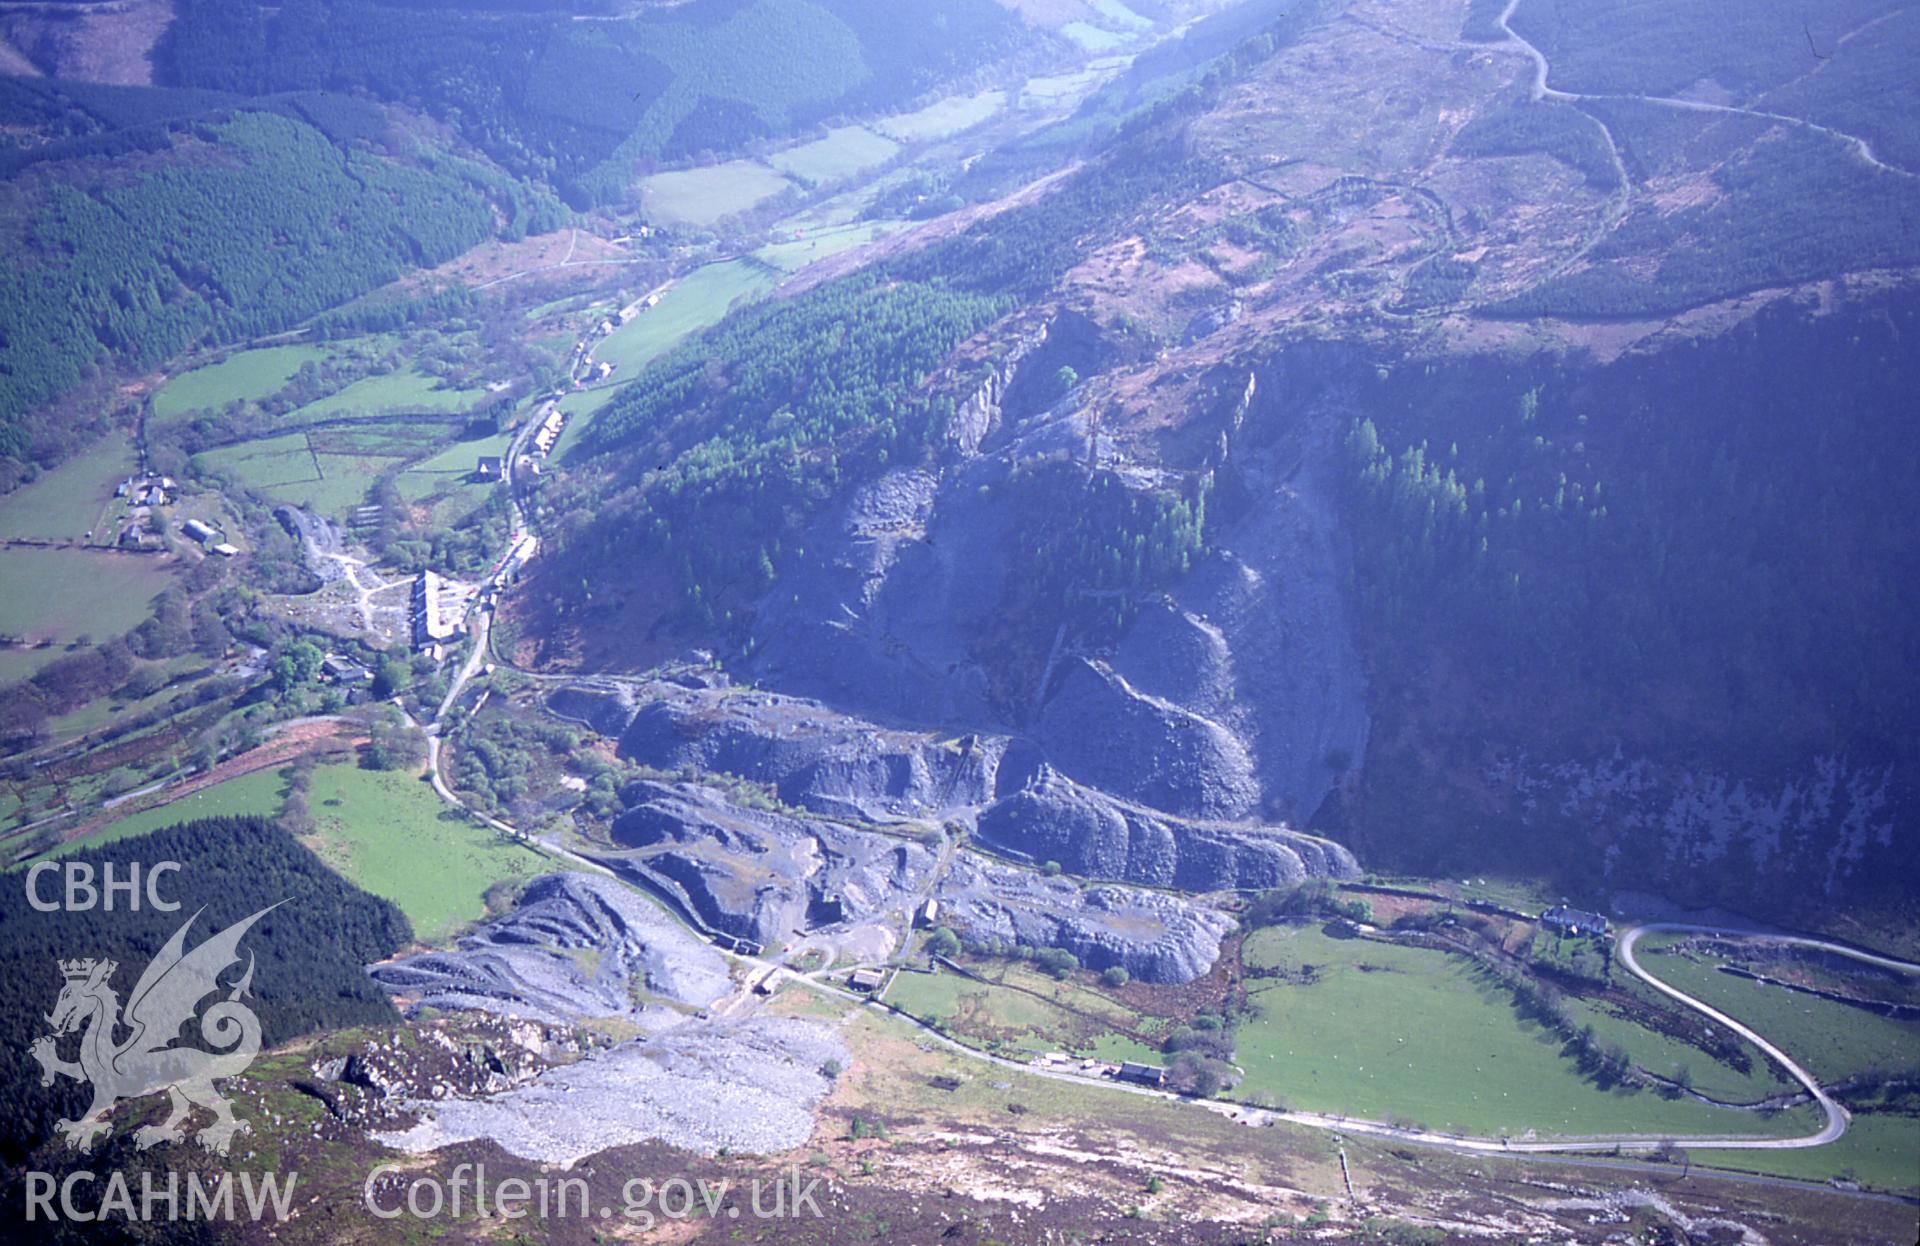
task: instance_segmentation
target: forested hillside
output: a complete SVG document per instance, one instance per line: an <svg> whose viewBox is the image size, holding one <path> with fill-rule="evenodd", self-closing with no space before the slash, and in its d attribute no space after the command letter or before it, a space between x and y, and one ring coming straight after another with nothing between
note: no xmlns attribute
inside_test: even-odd
<svg viewBox="0 0 1920 1246"><path fill-rule="evenodd" d="M658 163L733 151L757 138L790 134L827 117L897 106L949 79L1043 41L991 0L940 0L932 9L855 0L700 0L611 20L584 20L511 2L478 7L360 0L299 0L273 7L246 0L186 0L158 56L169 84L254 95L307 89L366 94L415 107L458 128L463 136L519 175L548 179L581 205L622 198L634 175Z"/></svg>
<svg viewBox="0 0 1920 1246"><path fill-rule="evenodd" d="M262 819L220 818L187 823L69 857L123 877L137 861L143 870L165 860L181 864L158 885L162 898L181 904L178 912L160 912L144 905L136 911L77 911L39 912L31 908L17 872L0 891L0 969L10 987L0 1014L0 1064L5 1090L0 1106L6 1161L15 1166L47 1136L56 1118L75 1116L87 1101L87 1088L65 1078L44 1089L28 1049L47 1029L45 1018L61 988L58 961L92 956L120 963L113 982L123 1001L153 956L191 915L199 914L188 936L188 947L270 905L281 904L248 933L241 952L255 963L249 996L268 1047L315 1030L387 1020L395 1016L390 1000L364 973L364 964L387 957L412 937L404 917L392 904L354 888L273 823ZM40 880L43 896L59 892L58 874ZM197 1026L185 1031L189 1044L199 1041Z"/></svg>
<svg viewBox="0 0 1920 1246"><path fill-rule="evenodd" d="M1204 187L1219 172L1178 145L1140 144L1129 159L1094 163L1038 199L885 266L780 302L737 313L710 334L660 361L610 403L582 447L590 458L550 501L559 523L565 570L541 575L554 617L584 619L594 607L625 598L634 579L671 582L674 601L664 612L690 639L725 645L739 642L753 602L773 584L804 527L828 502L886 469L928 460L954 411L951 393L927 394L923 383L957 346L1065 272L1093 240L1112 236L1168 196ZM1088 588L1162 575L1197 538L1190 512L1178 537L1159 532L1153 553L1132 549L1132 530L1103 539L1094 524L1048 543L1037 565L1065 577L1049 590L1049 603L1069 594L1084 569ZM1102 514L1133 514L1125 500L1103 495ZM1125 547L1122 566L1111 566L1101 540ZM1166 527L1167 516L1140 517L1143 532ZM617 563L628 569L618 577L585 574Z"/></svg>
<svg viewBox="0 0 1920 1246"><path fill-rule="evenodd" d="M1485 802L1484 771L1498 756L1659 758L1751 781L1756 802L1815 757L1870 776L1914 752L1920 643L1912 625L1920 576L1908 466L1920 451L1902 396L1920 381L1905 343L1920 327L1912 300L1892 300L1809 319L1803 306L1781 305L1715 341L1635 355L1603 368L1546 355L1510 369L1490 360L1403 364L1371 378L1356 399L1347 444L1363 640L1375 664L1383 718L1369 763L1367 827L1376 852L1421 869L1479 868L1492 859L1592 868L1591 846L1536 836L1497 816L1470 830L1456 801ZM1790 887L1791 876L1728 868L1688 876L1700 898L1756 904L1769 886ZM1899 888L1903 872L1867 869L1853 885ZM1811 851L1787 837L1773 852Z"/></svg>
<svg viewBox="0 0 1920 1246"><path fill-rule="evenodd" d="M82 137L65 159L38 158L0 187L12 263L0 275L0 453L19 457L29 444L20 416L106 367L151 366L191 346L232 341L281 330L422 266L443 262L496 232L496 210L511 229L549 228L558 221L557 206L520 190L479 165L426 151L403 163L356 144L339 145L308 122L271 112L224 112ZM102 153L119 156L109 168L90 159Z"/></svg>

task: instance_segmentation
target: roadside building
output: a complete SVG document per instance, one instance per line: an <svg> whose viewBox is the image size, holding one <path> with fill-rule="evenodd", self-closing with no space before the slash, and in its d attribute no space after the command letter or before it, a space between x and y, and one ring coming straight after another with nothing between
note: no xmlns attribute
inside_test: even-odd
<svg viewBox="0 0 1920 1246"><path fill-rule="evenodd" d="M1115 1076L1121 1080L1143 1085L1158 1087L1164 1084L1166 1071L1162 1066L1133 1062L1122 1062Z"/></svg>
<svg viewBox="0 0 1920 1246"><path fill-rule="evenodd" d="M1610 925L1608 919L1602 915L1580 910L1561 904L1550 909L1540 917L1543 927L1565 936L1602 935L1609 930Z"/></svg>
<svg viewBox="0 0 1920 1246"><path fill-rule="evenodd" d="M444 585L441 576L427 569L415 577L410 606L411 621L415 646L420 651L437 654L445 643L458 635L460 630L458 623L447 619Z"/></svg>
<svg viewBox="0 0 1920 1246"><path fill-rule="evenodd" d="M480 481L490 483L497 482L504 478L504 464L502 456L490 455L477 456L474 476Z"/></svg>
<svg viewBox="0 0 1920 1246"><path fill-rule="evenodd" d="M881 970L873 968L862 968L853 972L849 979L849 985L852 989L868 993L876 992L884 985L885 975Z"/></svg>

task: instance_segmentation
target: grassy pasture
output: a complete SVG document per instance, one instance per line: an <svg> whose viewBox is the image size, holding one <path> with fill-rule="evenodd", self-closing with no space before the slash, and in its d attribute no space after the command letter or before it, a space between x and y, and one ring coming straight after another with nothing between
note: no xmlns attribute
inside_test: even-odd
<svg viewBox="0 0 1920 1246"><path fill-rule="evenodd" d="M1055 105L1080 98L1090 93L1104 76L1097 70L1085 69L1073 73L1037 76L1027 79L1020 88L1020 98L1023 105Z"/></svg>
<svg viewBox="0 0 1920 1246"><path fill-rule="evenodd" d="M1129 37L1083 21L1066 23L1061 29L1061 33L1072 39L1088 52L1110 51L1127 43Z"/></svg>
<svg viewBox="0 0 1920 1246"><path fill-rule="evenodd" d="M788 179L762 164L746 160L734 160L722 164L656 174L643 178L639 183L648 216L659 221L697 226L710 226L728 216L744 211L792 186Z"/></svg>
<svg viewBox="0 0 1920 1246"><path fill-rule="evenodd" d="M283 387L304 363L324 361L329 352L322 346L293 345L261 348L239 352L220 361L181 374L170 379L152 398L151 415L162 423L203 411L216 411L232 400L255 400L264 398Z"/></svg>
<svg viewBox="0 0 1920 1246"><path fill-rule="evenodd" d="M1150 27L1152 23L1146 18L1135 12L1120 0L1091 0L1092 7L1112 24L1122 28L1141 30Z"/></svg>
<svg viewBox="0 0 1920 1246"><path fill-rule="evenodd" d="M460 412L472 409L486 396L484 390L443 388L439 379L409 368L361 379L331 395L296 409L287 415L284 422L291 424L356 416L400 412Z"/></svg>
<svg viewBox="0 0 1920 1246"><path fill-rule="evenodd" d="M1754 1047L1743 1043L1752 1064L1746 1073L1710 1058L1705 1052L1675 1038L1640 1026L1603 1006L1572 998L1565 1003L1578 1024L1593 1024L1598 1040L1622 1045L1636 1065L1663 1076L1674 1076L1676 1067L1685 1066L1691 1076L1694 1089L1713 1098L1736 1103L1751 1103L1793 1088Z"/></svg>
<svg viewBox="0 0 1920 1246"><path fill-rule="evenodd" d="M1264 1091L1299 1109L1385 1119L1393 1116L1437 1129L1484 1135L1538 1131L1541 1135L1745 1133L1795 1133L1806 1122L1795 1112L1765 1122L1756 1115L1643 1092L1601 1089L1581 1075L1557 1037L1519 1016L1504 990L1481 979L1467 962L1440 952L1360 940L1335 939L1313 928L1268 928L1249 937L1243 952L1249 968L1272 968L1299 974L1310 964L1316 976L1310 985L1255 978L1250 995L1262 1015L1237 1027L1239 1062L1247 1072L1240 1094Z"/></svg>
<svg viewBox="0 0 1920 1246"><path fill-rule="evenodd" d="M943 138L969 129L986 121L1007 106L1007 97L1005 91L993 89L966 96L950 96L916 111L887 117L874 126L881 133L902 143Z"/></svg>
<svg viewBox="0 0 1920 1246"><path fill-rule="evenodd" d="M402 496L410 502L431 504L435 509L435 520L451 524L485 501L498 484L473 480L472 475L478 457L484 455L504 455L511 440L511 434L502 433L493 436L457 443L438 454L410 466L397 477L396 486Z"/></svg>
<svg viewBox="0 0 1920 1246"><path fill-rule="evenodd" d="M392 771L368 771L348 762L318 766L307 798L315 829L302 840L327 864L356 885L400 905L421 941L444 942L485 912L483 896L488 887L502 879L536 876L551 864L537 851L501 840L492 830L466 820L443 804L421 776ZM241 775L170 803L130 815L61 850L72 851L199 818L234 815L279 816L289 788L286 768Z"/></svg>
<svg viewBox="0 0 1920 1246"><path fill-rule="evenodd" d="M290 485L320 480L322 473L309 445L307 434L295 432L211 450L196 456L196 460L203 468L232 476L242 485L263 492Z"/></svg>
<svg viewBox="0 0 1920 1246"><path fill-rule="evenodd" d="M151 601L169 583L173 564L158 557L83 550L0 547L0 633L28 640L70 642L84 635L103 641L133 628L148 616ZM60 655L59 649L40 650L34 669Z"/></svg>
<svg viewBox="0 0 1920 1246"><path fill-rule="evenodd" d="M286 781L281 770L261 770L223 781L167 804L156 806L121 819L82 839L61 846L48 855L55 856L74 851L95 848L118 839L145 834L172 825L203 818L234 816L278 816L284 802Z"/></svg>
<svg viewBox="0 0 1920 1246"><path fill-rule="evenodd" d="M1870 1068L1910 1069L1920 1065L1920 1024L1889 1019L1843 1004L1718 972L1715 961L1697 961L1654 952L1662 944L1651 937L1640 942L1640 965L1662 980L1751 1026L1823 1081L1835 1081Z"/></svg>
<svg viewBox="0 0 1920 1246"><path fill-rule="evenodd" d="M1690 1154L1696 1164L1820 1181L1851 1179L1878 1190L1912 1195L1920 1191L1920 1117L1879 1113L1854 1114L1844 1137L1826 1147L1778 1151L1694 1150Z"/></svg>
<svg viewBox="0 0 1920 1246"><path fill-rule="evenodd" d="M617 329L595 348L594 358L616 364L618 379L629 379L689 334L718 322L736 300L761 293L772 285L775 278L761 265L735 260L701 267L673 284L662 296L658 304Z"/></svg>
<svg viewBox="0 0 1920 1246"><path fill-rule="evenodd" d="M419 940L442 943L485 913L483 894L494 882L510 878L529 878L545 871L551 863L537 851L501 840L496 833L453 812L439 800L423 777L392 771L371 771L344 763L317 768L308 798L316 829L303 840L329 865L360 888L394 901L406 914Z"/></svg>
<svg viewBox="0 0 1920 1246"><path fill-rule="evenodd" d="M797 239L768 244L754 253L756 258L785 272L795 272L812 263L874 240L900 227L900 223L889 221L867 221L815 231Z"/></svg>
<svg viewBox="0 0 1920 1246"><path fill-rule="evenodd" d="M94 530L96 542L107 543L113 537L106 524L117 501L113 495L116 484L134 471L135 460L131 444L118 435L110 435L26 485L0 497L0 539L81 540L87 531Z"/></svg>
<svg viewBox="0 0 1920 1246"><path fill-rule="evenodd" d="M229 475L274 502L285 502L336 517L363 503L378 477L421 453L446 435L443 424L396 424L285 434L209 451L196 457L203 468Z"/></svg>
<svg viewBox="0 0 1920 1246"><path fill-rule="evenodd" d="M781 172L803 183L816 185L840 180L885 163L899 151L898 143L862 126L847 126L831 130L825 137L789 148L770 157L768 163Z"/></svg>
<svg viewBox="0 0 1920 1246"><path fill-rule="evenodd" d="M1020 965L981 965L983 975L998 976L1000 982L981 982L944 970L934 973L902 972L896 976L885 1000L905 1012L940 1025L957 1038L975 1045L1028 1054L1057 1051L1116 1060L1164 1061L1163 1054L1092 1019L1105 1018L1112 1024L1138 1028L1142 1020L1120 1004L1082 985L1058 981Z"/></svg>

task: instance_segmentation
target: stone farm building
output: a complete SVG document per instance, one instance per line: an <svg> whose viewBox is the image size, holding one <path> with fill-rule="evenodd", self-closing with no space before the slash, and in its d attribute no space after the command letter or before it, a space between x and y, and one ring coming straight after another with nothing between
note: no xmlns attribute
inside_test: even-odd
<svg viewBox="0 0 1920 1246"><path fill-rule="evenodd" d="M1602 915L1580 910L1561 904L1550 909L1539 918L1542 925L1558 934L1572 936L1605 934L1609 928L1609 920Z"/></svg>

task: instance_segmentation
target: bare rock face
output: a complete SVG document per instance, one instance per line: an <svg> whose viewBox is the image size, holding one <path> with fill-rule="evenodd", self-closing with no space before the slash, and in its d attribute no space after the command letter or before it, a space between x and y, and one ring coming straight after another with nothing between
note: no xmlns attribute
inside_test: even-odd
<svg viewBox="0 0 1920 1246"><path fill-rule="evenodd" d="M1119 966L1141 981L1180 984L1206 974L1218 958L1220 941L1233 927L1233 920L1219 911L1177 896L1137 888L1107 885L1085 887L1065 877L1053 877L963 854L940 886L941 917L972 946L1059 947L1071 952L1087 967L1098 970Z"/></svg>
<svg viewBox="0 0 1920 1246"><path fill-rule="evenodd" d="M1171 701L1142 692L1104 662L1075 659L1066 670L1041 717L1035 734L1055 766L1082 782L1122 798L1176 814L1209 817L1241 817L1252 811L1260 799L1251 758L1240 740L1215 721Z"/></svg>
<svg viewBox="0 0 1920 1246"><path fill-rule="evenodd" d="M730 991L728 965L718 952L696 938L656 905L615 881L586 873L548 874L528 884L514 912L463 937L454 950L430 952L371 967L369 973L384 986L419 1005L445 1009L476 1009L555 1024L596 1017L642 1015L633 986L654 996L694 1006L706 1006Z"/></svg>
<svg viewBox="0 0 1920 1246"><path fill-rule="evenodd" d="M635 788L619 826L624 857L715 929L764 942L767 932L794 929L815 898L806 888L745 883L728 852L745 852L792 878L812 868L811 858L793 855L800 843L843 843L850 829L827 820L976 824L978 845L1030 863L1053 861L1086 878L1204 891L1280 886L1314 876L1357 877L1358 865L1339 845L1253 817L1253 760L1214 719L1135 689L1103 663L1075 660L1039 734L1025 738L977 734L948 737L876 726L806 699L732 687L719 678L700 686L658 681L614 694L575 690L566 694L570 714L618 731L623 754L660 770L733 774L770 788L782 803L823 815L799 820L733 808L717 791L698 796L652 784ZM1209 634L1176 618L1165 630L1190 632L1193 648L1205 650ZM668 841L681 845L673 852L652 851ZM846 890L828 882L814 891Z"/></svg>
<svg viewBox="0 0 1920 1246"><path fill-rule="evenodd" d="M1068 871L1090 878L1118 880L1193 891L1270 888L1295 884L1309 877L1356 878L1361 873L1351 853L1336 843L1280 827L1179 818L1114 798L1043 767L1033 780L981 811L976 825L980 845L1035 862L1055 861Z"/></svg>
<svg viewBox="0 0 1920 1246"><path fill-rule="evenodd" d="M707 927L766 946L781 944L805 930L872 919L925 885L935 858L929 847L909 839L814 818L742 807L714 787L644 782L631 785L623 795L629 807L612 828L618 851L601 854L601 861L672 897Z"/></svg>
<svg viewBox="0 0 1920 1246"><path fill-rule="evenodd" d="M992 790L1001 740L971 736L942 739L923 733L888 730L845 717L806 699L725 687L706 689L652 686L650 700L623 724L610 721L625 756L660 770L723 772L772 786L782 801L829 815L879 821L925 816L981 804Z"/></svg>

